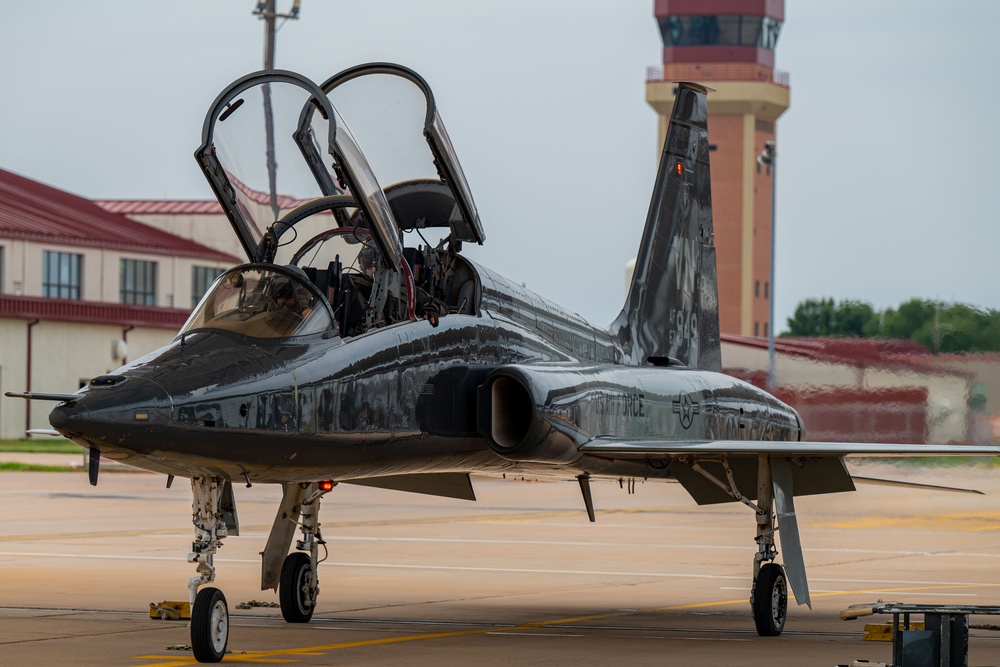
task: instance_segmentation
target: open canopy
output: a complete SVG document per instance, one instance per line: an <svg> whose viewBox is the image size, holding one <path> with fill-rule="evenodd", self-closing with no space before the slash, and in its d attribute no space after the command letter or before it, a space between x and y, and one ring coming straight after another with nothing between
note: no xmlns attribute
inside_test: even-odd
<svg viewBox="0 0 1000 667"><path fill-rule="evenodd" d="M230 84L215 100L204 122L201 147L194 154L231 222L250 262L275 262L295 254L301 244L330 228L359 227L368 229L386 267L400 270L403 259L401 231L439 226L448 229L451 240L481 242L485 239L471 194L427 85L416 73L397 65L378 63L345 70L320 87L303 76L288 71L264 71L246 76Z"/></svg>
<svg viewBox="0 0 1000 667"><path fill-rule="evenodd" d="M402 229L447 227L455 240L483 243L485 236L469 187L434 99L433 93L424 79L408 68L390 63L370 63L347 69L327 80L322 87L338 111L349 124L379 180L383 185L397 221Z"/></svg>

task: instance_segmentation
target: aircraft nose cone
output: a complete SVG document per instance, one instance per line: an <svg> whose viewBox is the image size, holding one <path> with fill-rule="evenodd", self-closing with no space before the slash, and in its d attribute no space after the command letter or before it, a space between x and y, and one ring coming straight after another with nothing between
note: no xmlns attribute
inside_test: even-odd
<svg viewBox="0 0 1000 667"><path fill-rule="evenodd" d="M76 400L60 404L50 411L49 423L64 436L94 441L122 443L139 429L145 429L155 421L167 419L171 413L171 398L158 384L139 378L128 378L128 382L120 381L114 384L104 385L92 383L88 391L79 395Z"/></svg>
<svg viewBox="0 0 1000 667"><path fill-rule="evenodd" d="M53 428L65 434L69 431L73 431L73 424L80 421L86 416L87 410L75 403L59 404L49 413L49 421Z"/></svg>
<svg viewBox="0 0 1000 667"><path fill-rule="evenodd" d="M49 421L52 427L58 430L65 426L68 420L68 417L65 410L62 406L58 406L50 412Z"/></svg>

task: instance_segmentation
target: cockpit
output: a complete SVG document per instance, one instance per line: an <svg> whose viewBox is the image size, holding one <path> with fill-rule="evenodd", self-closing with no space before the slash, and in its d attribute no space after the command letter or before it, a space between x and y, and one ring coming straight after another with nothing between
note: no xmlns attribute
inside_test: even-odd
<svg viewBox="0 0 1000 667"><path fill-rule="evenodd" d="M213 327L263 339L331 332L346 338L398 323L425 319L434 324L447 313L480 314L481 284L475 267L459 254L464 242L482 243L485 238L471 194L427 84L418 74L398 65L380 63L347 69L320 86L295 73L270 71L242 77L219 95L205 120L202 144L195 155L247 254L249 264L228 271L213 285L182 330Z"/></svg>

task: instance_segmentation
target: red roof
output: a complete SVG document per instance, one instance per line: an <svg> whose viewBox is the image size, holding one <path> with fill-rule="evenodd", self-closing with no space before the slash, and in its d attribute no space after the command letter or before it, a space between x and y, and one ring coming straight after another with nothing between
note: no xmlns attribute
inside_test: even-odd
<svg viewBox="0 0 1000 667"><path fill-rule="evenodd" d="M925 346L905 339L792 337L781 336L775 339L775 350L777 354L802 357L816 361L851 365L857 367L880 366L902 368L922 372L967 375L963 372L946 366L942 362L953 359L954 355L933 355ZM725 343L766 350L768 346L767 338L722 334L720 339ZM967 360L970 355L963 355ZM984 358L990 357L989 352Z"/></svg>
<svg viewBox="0 0 1000 667"><path fill-rule="evenodd" d="M0 237L72 246L95 247L150 254L199 258L238 264L238 258L198 244L108 211L87 199L4 170L0 168Z"/></svg>
<svg viewBox="0 0 1000 667"><path fill-rule="evenodd" d="M127 325L178 330L190 316L190 311L181 309L63 299L6 295L0 295L0 317L31 320L81 322L126 326Z"/></svg>
<svg viewBox="0 0 1000 667"><path fill-rule="evenodd" d="M217 200L95 200L93 203L110 212L125 215L223 215L223 209Z"/></svg>

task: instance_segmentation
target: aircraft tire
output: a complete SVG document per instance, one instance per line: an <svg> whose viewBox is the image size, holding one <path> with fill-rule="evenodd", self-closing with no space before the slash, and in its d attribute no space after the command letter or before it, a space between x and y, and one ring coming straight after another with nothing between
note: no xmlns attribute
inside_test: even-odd
<svg viewBox="0 0 1000 667"><path fill-rule="evenodd" d="M207 663L221 662L227 650L229 627L229 617L226 599L221 590L209 586L198 592L191 614L191 642L194 655L198 662Z"/></svg>
<svg viewBox="0 0 1000 667"><path fill-rule="evenodd" d="M752 602L752 610L757 632L761 636L777 636L781 634L787 617L787 581L782 567L774 563L769 563L761 566L754 588Z"/></svg>
<svg viewBox="0 0 1000 667"><path fill-rule="evenodd" d="M282 615L287 623L306 623L310 621L315 607L315 601L310 601L308 597L308 591L313 575L309 555L297 551L285 558L281 571L279 585L279 598Z"/></svg>

